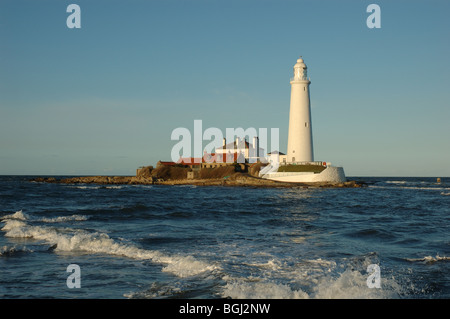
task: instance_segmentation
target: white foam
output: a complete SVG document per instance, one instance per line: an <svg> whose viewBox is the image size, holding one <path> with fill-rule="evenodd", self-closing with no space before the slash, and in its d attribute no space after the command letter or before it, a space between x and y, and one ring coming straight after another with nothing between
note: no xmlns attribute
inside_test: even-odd
<svg viewBox="0 0 450 319"><path fill-rule="evenodd" d="M386 181L386 183L399 184L405 184L408 182L404 181Z"/></svg>
<svg viewBox="0 0 450 319"><path fill-rule="evenodd" d="M323 267L333 268L336 267L336 262L331 260L325 260L321 258L317 258L319 259L311 260L307 260L306 263L313 264Z"/></svg>
<svg viewBox="0 0 450 319"><path fill-rule="evenodd" d="M273 271L279 270L281 267L282 266L279 260L274 259L270 259L265 263L243 263L249 266L255 267L272 270Z"/></svg>
<svg viewBox="0 0 450 319"><path fill-rule="evenodd" d="M333 260L328 260L320 258L300 261L295 263L276 260L270 260L266 263L255 264L248 264L259 268L261 272L259 276L254 276L235 278L226 275L222 278L226 283L223 287L220 295L224 298L243 299L338 299L360 299L395 298L403 293L403 289L395 280L382 273L381 278L381 289L367 287L367 266L373 262L370 255L358 261L348 260L344 265ZM257 274L256 270L251 272Z"/></svg>
<svg viewBox="0 0 450 319"><path fill-rule="evenodd" d="M128 185L128 186L136 188L153 188L153 186L151 185L144 185L134 184L130 184L132 185Z"/></svg>
<svg viewBox="0 0 450 319"><path fill-rule="evenodd" d="M239 280L234 280L226 284L222 293L223 297L230 297L233 299L308 299L309 295L300 289L296 290L285 284L281 284L272 282L256 282L248 281L244 278Z"/></svg>
<svg viewBox="0 0 450 319"><path fill-rule="evenodd" d="M12 219L25 220L29 217L27 215L22 212L22 210L15 212L14 214L6 215L1 218L2 220L7 219Z"/></svg>
<svg viewBox="0 0 450 319"><path fill-rule="evenodd" d="M4 245L6 246L0 247L0 256L5 256L13 254L17 252L32 252L32 250L30 250L24 247L20 248L19 248L15 246L8 246Z"/></svg>
<svg viewBox="0 0 450 319"><path fill-rule="evenodd" d="M435 257L430 256L426 256L422 258L406 258L407 261L416 262L434 263L440 261L449 261L450 259L450 257L436 255Z"/></svg>
<svg viewBox="0 0 450 319"><path fill-rule="evenodd" d="M403 289L394 279L381 276L381 289L371 288L367 287L367 281L368 275L355 270L347 269L336 278L331 278L327 276L323 277L314 288L312 294L314 298L321 299L373 299L398 298Z"/></svg>
<svg viewBox="0 0 450 319"><path fill-rule="evenodd" d="M10 231L10 230L19 228L23 227L27 225L24 221L20 220L13 219L9 219L7 220L3 220L5 223L1 230L4 231Z"/></svg>
<svg viewBox="0 0 450 319"><path fill-rule="evenodd" d="M13 220L26 221L28 220L45 222L50 223L54 223L72 221L84 221L88 219L88 217L84 215L81 215L61 216L53 218L47 218L45 217L41 218L31 217L27 215L20 210L13 214L3 216L1 219L3 221L7 221L7 219L10 224L12 219Z"/></svg>
<svg viewBox="0 0 450 319"><path fill-rule="evenodd" d="M315 280L308 279L302 282L302 276L295 276L291 280L291 284L284 284L278 283L262 278L249 278L231 279L226 277L222 278L228 282L223 288L222 297L236 299L373 299L396 298L401 294L402 288L394 279L386 278L381 277L381 289L368 288L367 283L367 274L348 269L335 278L328 273L324 273ZM296 288L300 283L304 288Z"/></svg>
<svg viewBox="0 0 450 319"><path fill-rule="evenodd" d="M117 242L104 233L92 233L82 230L74 230L66 228L58 228L43 226L36 226L30 225L25 222L24 214L18 212L3 219L5 225L2 229L5 233L5 237L20 238L32 238L50 243L52 245L57 244L55 251L78 251L92 253L100 253L112 255L122 256L134 259L150 260L156 263L165 264L163 271L172 273L179 277L184 277L193 276L206 271L217 269L217 267L206 262L197 260L191 256L183 256L179 255L167 256L158 251L142 249L135 246ZM10 217L14 216L15 219Z"/></svg>
<svg viewBox="0 0 450 319"><path fill-rule="evenodd" d="M51 223L55 223L71 221L84 221L88 219L88 217L83 215L73 215L69 216L61 216L53 218L44 218L36 219L43 222Z"/></svg>
<svg viewBox="0 0 450 319"><path fill-rule="evenodd" d="M446 188L436 187L402 187L401 188L405 189L409 189L426 190L446 190Z"/></svg>
<svg viewBox="0 0 450 319"><path fill-rule="evenodd" d="M205 262L197 260L192 256L160 256L157 258L158 262L168 264L162 270L165 272L173 273L179 277L188 277L200 274L201 273L215 270L220 268L218 266L209 264Z"/></svg>
<svg viewBox="0 0 450 319"><path fill-rule="evenodd" d="M177 295L182 293L186 288L181 285L183 284L178 281L172 285L165 283L152 282L149 288L143 291L136 292L132 292L123 294L124 297L132 299L149 299L165 297L167 296L172 298Z"/></svg>
<svg viewBox="0 0 450 319"><path fill-rule="evenodd" d="M69 186L70 188L83 189L83 190L90 189L98 189L101 187L99 186Z"/></svg>
<svg viewBox="0 0 450 319"><path fill-rule="evenodd" d="M387 189L400 189L419 190L423 190L442 191L449 190L449 188L437 187L430 187L402 186L388 186L372 185L367 186L370 188Z"/></svg>

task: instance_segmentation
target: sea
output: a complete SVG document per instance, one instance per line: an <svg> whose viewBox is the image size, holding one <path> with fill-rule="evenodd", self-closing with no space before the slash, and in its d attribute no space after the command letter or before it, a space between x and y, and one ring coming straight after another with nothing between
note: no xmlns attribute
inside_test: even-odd
<svg viewBox="0 0 450 319"><path fill-rule="evenodd" d="M348 177L367 184L361 188L272 188L208 186L56 184L29 181L35 176L0 176L0 299L9 299L239 299L448 299L450 295L450 178L406 177Z"/></svg>

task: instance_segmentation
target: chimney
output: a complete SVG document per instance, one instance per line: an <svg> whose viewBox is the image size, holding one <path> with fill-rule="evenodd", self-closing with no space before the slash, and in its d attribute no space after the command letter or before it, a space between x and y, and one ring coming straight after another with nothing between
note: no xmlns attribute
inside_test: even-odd
<svg viewBox="0 0 450 319"><path fill-rule="evenodd" d="M256 135L253 139L253 143L254 153L255 157L259 158L259 139Z"/></svg>
<svg viewBox="0 0 450 319"><path fill-rule="evenodd" d="M239 137L236 137L236 149L238 149L239 145Z"/></svg>
<svg viewBox="0 0 450 319"><path fill-rule="evenodd" d="M223 147L225 150L226 146L226 138L223 138Z"/></svg>

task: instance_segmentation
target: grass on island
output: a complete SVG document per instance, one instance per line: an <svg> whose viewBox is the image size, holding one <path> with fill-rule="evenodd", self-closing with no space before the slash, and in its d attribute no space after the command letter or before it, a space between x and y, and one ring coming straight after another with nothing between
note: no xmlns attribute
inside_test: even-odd
<svg viewBox="0 0 450 319"><path fill-rule="evenodd" d="M319 173L323 171L326 167L319 165L286 165L284 166L279 166L278 171L279 172L310 172Z"/></svg>

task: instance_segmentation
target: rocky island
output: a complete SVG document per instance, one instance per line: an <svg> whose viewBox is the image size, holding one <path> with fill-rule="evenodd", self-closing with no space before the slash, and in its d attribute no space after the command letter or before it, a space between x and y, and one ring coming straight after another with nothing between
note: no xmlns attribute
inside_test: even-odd
<svg viewBox="0 0 450 319"><path fill-rule="evenodd" d="M272 187L331 188L346 188L363 187L367 185L364 182L354 181L349 181L341 183L320 182L310 183L303 183L281 182L258 177L260 167L256 166L243 171L238 169L234 166L227 166L207 169L203 169L195 174L188 174L193 171L189 168L178 166L160 166L155 169L151 166L149 166L138 169L136 176L86 176L64 177L40 177L30 180L36 182L70 184L99 184L104 185L108 184L117 185L185 185L208 186L227 186L231 187L235 186L244 187Z"/></svg>

